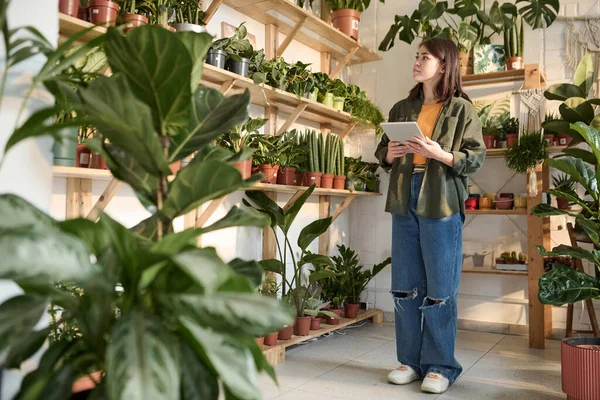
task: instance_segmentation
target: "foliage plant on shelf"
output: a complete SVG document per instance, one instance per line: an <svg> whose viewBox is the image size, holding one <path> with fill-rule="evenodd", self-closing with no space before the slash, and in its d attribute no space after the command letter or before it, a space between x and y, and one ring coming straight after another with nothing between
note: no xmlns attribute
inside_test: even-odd
<svg viewBox="0 0 600 400"><path fill-rule="evenodd" d="M214 199L253 185L255 179L244 180L231 163L235 156L227 150L214 148L209 144L227 130L246 121L250 98L249 92L225 98L216 90L197 86L211 38L208 34L175 34L156 26L142 26L124 35L113 27L97 39L104 47L113 76L99 78L74 92L53 78L53 71L66 67L78 57L65 60L59 54L73 42L66 41L57 51L44 51L49 60L33 80L33 84L45 83L55 96L68 96L77 113L97 128L101 138L87 144L104 155L114 177L129 185L151 215L130 230L102 212L97 222L80 218L58 222L17 195L0 195L0 249L6 257L0 267L0 278L14 281L24 292L0 304L0 351L8 350L2 366L15 369L42 346L49 328L36 329L50 302L62 308L59 323L76 321L80 334L73 341L51 341L37 366L23 379L18 398L45 399L70 399L73 381L93 371L101 371L101 379L88 395L92 398L128 399L218 399L220 394L226 398L261 399L257 373L264 371L275 374L252 337L267 334L292 320L291 314L277 301L255 293L262 278L262 269L256 261L236 259L226 264L213 248L197 248L197 236L221 229L238 226L264 227L269 222L262 213L233 207L226 216L207 227L174 232L173 220ZM50 106L35 113L17 127L7 143L5 153L26 138L53 134L59 127L47 121L58 107ZM170 180L169 164L196 152L192 162ZM77 298L56 283L73 284L83 291ZM8 31L5 10L1 8L4 32Z"/></svg>
<svg viewBox="0 0 600 400"><path fill-rule="evenodd" d="M524 24L523 17L517 18L515 16L510 28L504 29L504 45L505 55L507 59L515 57L523 57L524 45Z"/></svg>
<svg viewBox="0 0 600 400"><path fill-rule="evenodd" d="M345 165L346 175L348 182L347 182L352 189L350 190L363 191L368 190L374 192L375 188L377 176L375 172L379 168L379 163L371 163L362 161L362 156L357 157L359 158L345 157Z"/></svg>
<svg viewBox="0 0 600 400"><path fill-rule="evenodd" d="M596 269L600 268L600 193L598 187L600 176L600 134L598 130L598 119L589 110L600 104L600 99L589 99L588 94L595 79L594 63L591 55L586 55L579 64L572 84L558 84L546 89L545 98L564 101L559 108L562 120L548 122L551 127L574 137L574 141L586 143L590 149L566 148L563 154L547 160L549 166L558 170L565 174L584 190L583 196L565 186L548 190L549 194L564 198L582 210L578 213L568 210L557 209L547 204L539 204L533 208L532 214L542 217L561 215L568 215L575 218L577 228L585 233L594 244L594 250L587 250L578 246L559 245L550 250L537 246L541 255L550 257L569 256L590 262ZM596 277L555 262L550 270L541 277L539 283L539 298L542 303L560 306L567 303L574 303L582 300L600 298L600 281Z"/></svg>
<svg viewBox="0 0 600 400"><path fill-rule="evenodd" d="M505 161L508 168L520 174L525 174L528 172L532 172L537 165L543 162L548 158L549 154L546 141L544 141L541 132L535 132L521 135L519 142L513 145L508 148L505 157Z"/></svg>
<svg viewBox="0 0 600 400"><path fill-rule="evenodd" d="M336 11L346 9L352 9L358 11L362 13L365 10L370 6L371 0L326 0L326 4L327 3L331 9L331 11ZM386 0L379 0L382 4Z"/></svg>
<svg viewBox="0 0 600 400"><path fill-rule="evenodd" d="M240 155L241 158L245 159L251 156L258 147L258 142L262 139L259 130L261 128L267 123L268 119L258 117L256 118L250 118L244 123L236 126L221 135L216 141L217 145L232 152L232 153Z"/></svg>
<svg viewBox="0 0 600 400"><path fill-rule="evenodd" d="M175 22L181 24L186 23L203 26L207 24L203 21L206 16L206 12L202 10L201 3L196 0L176 0L175 17Z"/></svg>
<svg viewBox="0 0 600 400"><path fill-rule="evenodd" d="M299 131L295 130L291 130L281 135L282 147L281 158L280 156L279 164L281 168L295 168L298 170L302 170L306 163L308 156L309 149L303 144L302 137Z"/></svg>
<svg viewBox="0 0 600 400"><path fill-rule="evenodd" d="M247 29L243 21L235 30L233 36L216 40L212 44L211 48L215 50L221 50L225 52L228 58L238 62L244 58L247 59L251 59L254 55L254 49L247 37Z"/></svg>

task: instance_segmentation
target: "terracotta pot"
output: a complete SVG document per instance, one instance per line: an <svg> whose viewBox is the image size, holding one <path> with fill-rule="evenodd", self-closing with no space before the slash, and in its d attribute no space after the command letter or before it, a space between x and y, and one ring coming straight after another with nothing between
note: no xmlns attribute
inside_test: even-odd
<svg viewBox="0 0 600 400"><path fill-rule="evenodd" d="M59 12L65 14L69 15L73 17L77 18L79 13L79 5L80 1L78 0L59 0Z"/></svg>
<svg viewBox="0 0 600 400"><path fill-rule="evenodd" d="M548 145L548 147L556 146L555 138L554 134L550 134L546 133L545 135L544 133L544 139Z"/></svg>
<svg viewBox="0 0 600 400"><path fill-rule="evenodd" d="M319 330L321 325L321 318L313 318L315 317L311 318L310 330Z"/></svg>
<svg viewBox="0 0 600 400"><path fill-rule="evenodd" d="M562 210L566 210L570 209L569 204L570 203L569 200L559 197L557 197L557 207Z"/></svg>
<svg viewBox="0 0 600 400"><path fill-rule="evenodd" d="M487 149L491 149L496 148L497 138L496 136L492 135L483 135L484 142Z"/></svg>
<svg viewBox="0 0 600 400"><path fill-rule="evenodd" d="M465 200L465 206L466 210L475 210L477 206L477 199L472 197L470 197Z"/></svg>
<svg viewBox="0 0 600 400"><path fill-rule="evenodd" d="M90 150L83 144L77 144L76 157L76 167L84 168L88 168L90 163L91 155L91 150Z"/></svg>
<svg viewBox="0 0 600 400"><path fill-rule="evenodd" d="M126 27L124 31L126 33L130 31L135 28L148 24L148 18L142 15L134 14L122 14L119 21L119 25L125 25Z"/></svg>
<svg viewBox="0 0 600 400"><path fill-rule="evenodd" d="M89 7L79 6L78 14L77 17L81 20L85 21L89 21Z"/></svg>
<svg viewBox="0 0 600 400"><path fill-rule="evenodd" d="M338 325L340 322L340 318L333 318L328 316L326 320L328 325ZM332 309L328 310L338 315L339 316L341 316L342 309Z"/></svg>
<svg viewBox="0 0 600 400"><path fill-rule="evenodd" d="M265 175L265 176L261 181L262 183L273 184L277 184L277 179L279 166L275 165L265 164L259 166L259 171Z"/></svg>
<svg viewBox="0 0 600 400"><path fill-rule="evenodd" d="M294 327L294 334L298 336L306 336L309 334L311 322L311 318L310 316L306 317L296 317L296 319Z"/></svg>
<svg viewBox="0 0 600 400"><path fill-rule="evenodd" d="M278 173L277 180L277 184L284 185L294 185L296 180L296 168L294 167L285 167Z"/></svg>
<svg viewBox="0 0 600 400"><path fill-rule="evenodd" d="M252 159L248 159L250 160L246 160L234 163L233 166L240 171L241 174L243 179L245 180L251 177L253 168L252 167ZM258 173L258 167L257 169L256 173L257 171Z"/></svg>
<svg viewBox="0 0 600 400"><path fill-rule="evenodd" d="M568 146L573 139L571 136L564 134L558 134L560 135L556 135L555 138L556 145L561 146Z"/></svg>
<svg viewBox="0 0 600 400"><path fill-rule="evenodd" d="M507 143L507 147L509 147L518 142L518 134L516 133L511 133L509 134L505 134L506 141Z"/></svg>
<svg viewBox="0 0 600 400"><path fill-rule="evenodd" d="M302 172L298 172L298 170L295 174L294 183L295 186L301 186L302 184L304 174Z"/></svg>
<svg viewBox="0 0 600 400"><path fill-rule="evenodd" d="M345 189L345 183L346 177L342 175L343 176L334 176L333 185L333 187L334 189L343 190Z"/></svg>
<svg viewBox="0 0 600 400"><path fill-rule="evenodd" d="M311 184L316 184L316 188L320 188L321 187L321 183L322 173L318 172L305 172L304 175L303 182L302 186L309 187L313 185Z"/></svg>
<svg viewBox="0 0 600 400"><path fill-rule="evenodd" d="M179 171L181 168L181 161L178 161L174 162L169 165L172 175L176 175Z"/></svg>
<svg viewBox="0 0 600 400"><path fill-rule="evenodd" d="M597 379L600 374L600 338L590 338L579 337L564 339L561 343L561 362L562 390L568 395L567 399L578 400L593 400L600 399L600 381Z"/></svg>
<svg viewBox="0 0 600 400"><path fill-rule="evenodd" d="M333 174L323 174L321 180L321 188L329 189L333 188L333 184L334 176Z"/></svg>
<svg viewBox="0 0 600 400"><path fill-rule="evenodd" d="M100 382L102 375L102 371L98 371L88 375L87 375L76 380L72 385L72 393L78 393L90 390L96 387L96 383Z"/></svg>
<svg viewBox="0 0 600 400"><path fill-rule="evenodd" d="M334 27L338 29L355 40L358 40L359 30L360 15L361 15L359 11L351 9L341 9L343 10L338 10L331 13L331 21Z"/></svg>
<svg viewBox="0 0 600 400"><path fill-rule="evenodd" d="M108 170L108 166L104 157L97 153L92 153L91 159L90 163L89 168L98 169Z"/></svg>
<svg viewBox="0 0 600 400"><path fill-rule="evenodd" d="M461 75L470 75L474 73L474 61L473 50L470 50L468 53L464 52L460 52L459 55L460 59L459 57L461 71Z"/></svg>
<svg viewBox="0 0 600 400"><path fill-rule="evenodd" d="M111 1L105 0L90 0L89 4L90 22L94 24L99 24L102 26L115 26L116 21L118 13L120 6L116 3Z"/></svg>
<svg viewBox="0 0 600 400"><path fill-rule="evenodd" d="M252 167L251 170L251 175L254 175L260 172L258 167Z"/></svg>
<svg viewBox="0 0 600 400"><path fill-rule="evenodd" d="M360 304L354 304L348 303L346 302L344 306L344 314L345 318L356 318L359 310Z"/></svg>
<svg viewBox="0 0 600 400"><path fill-rule="evenodd" d="M492 199L483 197L485 198L479 198L479 208L483 210L488 210L492 208L492 203L493 205Z"/></svg>
<svg viewBox="0 0 600 400"><path fill-rule="evenodd" d="M509 198L499 198L495 200L495 208L498 210L508 210L512 209L513 205L513 199Z"/></svg>
<svg viewBox="0 0 600 400"><path fill-rule="evenodd" d="M278 339L281 340L287 340L291 339L294 328L293 325L288 325L279 330L278 335Z"/></svg>
<svg viewBox="0 0 600 400"><path fill-rule="evenodd" d="M264 343L265 338L263 337L257 337L259 338L255 338L255 342L262 348L262 347Z"/></svg>
<svg viewBox="0 0 600 400"><path fill-rule="evenodd" d="M272 334L265 336L264 341L264 345L269 346L273 346L277 345L278 341L278 337L279 333L277 332L272 333Z"/></svg>
<svg viewBox="0 0 600 400"><path fill-rule="evenodd" d="M523 61L523 57L510 57L506 59L506 66L507 70L516 70L523 69L524 67Z"/></svg>

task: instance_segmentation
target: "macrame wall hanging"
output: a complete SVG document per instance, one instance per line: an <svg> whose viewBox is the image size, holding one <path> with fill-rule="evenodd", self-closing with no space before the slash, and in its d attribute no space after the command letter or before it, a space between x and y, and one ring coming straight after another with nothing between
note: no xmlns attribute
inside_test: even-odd
<svg viewBox="0 0 600 400"><path fill-rule="evenodd" d="M600 60L600 16L591 16L584 19L585 20L578 19L577 22L573 19L569 19L565 31L565 58L569 67L574 71L577 67L582 57L591 52L595 56L596 76L599 76ZM596 95L598 94L598 87L596 82L596 86L593 90Z"/></svg>
<svg viewBox="0 0 600 400"><path fill-rule="evenodd" d="M542 128L542 123L545 119L546 109L546 100L544 96L545 88L536 88L534 89L522 89L517 92L520 101L519 118L520 123L519 132L519 142L522 135L541 132ZM534 197L538 195L537 184L537 175L534 168L529 169L529 196ZM543 141L543 135L540 135L540 139Z"/></svg>

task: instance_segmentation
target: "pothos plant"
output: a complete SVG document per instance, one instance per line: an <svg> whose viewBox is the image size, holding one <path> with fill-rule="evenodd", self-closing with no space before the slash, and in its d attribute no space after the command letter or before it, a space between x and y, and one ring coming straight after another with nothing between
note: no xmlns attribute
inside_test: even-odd
<svg viewBox="0 0 600 400"><path fill-rule="evenodd" d="M254 51L250 42L247 38L247 29L245 26L245 22L242 22L235 30L233 36L216 40L212 45L212 48L216 50L221 50L226 52L229 59L240 62L244 58L249 59L254 56Z"/></svg>
<svg viewBox="0 0 600 400"><path fill-rule="evenodd" d="M88 394L94 398L127 399L217 399L222 389L226 399L261 399L257 377L259 370L274 374L252 337L266 334L292 321L290 313L274 300L257 294L255 290L262 280L262 269L256 262L236 259L226 264L212 248L197 248L197 236L236 225L264 227L268 222L262 213L233 207L226 216L207 227L174 232L173 220L206 202L254 184L255 178L245 181L231 163L237 159L233 153L209 145L224 132L245 121L250 99L249 92L225 98L216 90L197 86L211 38L208 34L187 33L175 34L156 26L142 26L125 36L113 27L97 40L103 43L113 76L100 78L74 91L60 81L45 80L49 70L64 67L77 58L62 60L59 52L47 51L48 63L32 81L42 81L57 96L68 97L76 112L97 128L101 137L86 144L104 156L114 177L129 185L151 215L130 230L102 212L98 222L79 218L58 222L17 195L0 195L0 250L5 256L0 268L0 279L14 280L24 291L0 305L0 352L8 348L3 367L16 368L43 345L49 328L35 328L50 302L62 308L59 323L76 321L80 334L74 340L50 342L39 364L24 379L17 397L34 399L71 398L72 382L92 371L101 371L101 379ZM58 128L45 120L56 112L56 105L35 113L15 130L7 144L5 153L26 138L52 134ZM196 152L197 156L170 181L169 164ZM73 296L55 282L71 283L83 291L80 297ZM4 33L8 31L4 7L1 12Z"/></svg>

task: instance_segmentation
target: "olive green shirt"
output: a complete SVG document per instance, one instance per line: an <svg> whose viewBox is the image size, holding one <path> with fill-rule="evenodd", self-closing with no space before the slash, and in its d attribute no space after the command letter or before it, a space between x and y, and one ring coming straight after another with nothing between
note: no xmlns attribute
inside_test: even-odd
<svg viewBox="0 0 600 400"><path fill-rule="evenodd" d="M437 160L427 159L425 172L416 210L417 215L429 218L443 218L460 212L464 215L465 209L464 203L468 195L468 177L480 169L484 161L486 149L483 140L481 123L473 106L470 102L462 98L453 97L448 104L443 104L431 138L437 142L443 150L453 154L453 164L452 168ZM386 212L398 214L408 214L413 164L413 154L409 153L402 157L396 158L391 166L385 160L389 139L385 133L375 153L384 171L391 173L386 206ZM405 99L397 103L390 111L389 122L417 121L423 102L422 95L415 99Z"/></svg>

